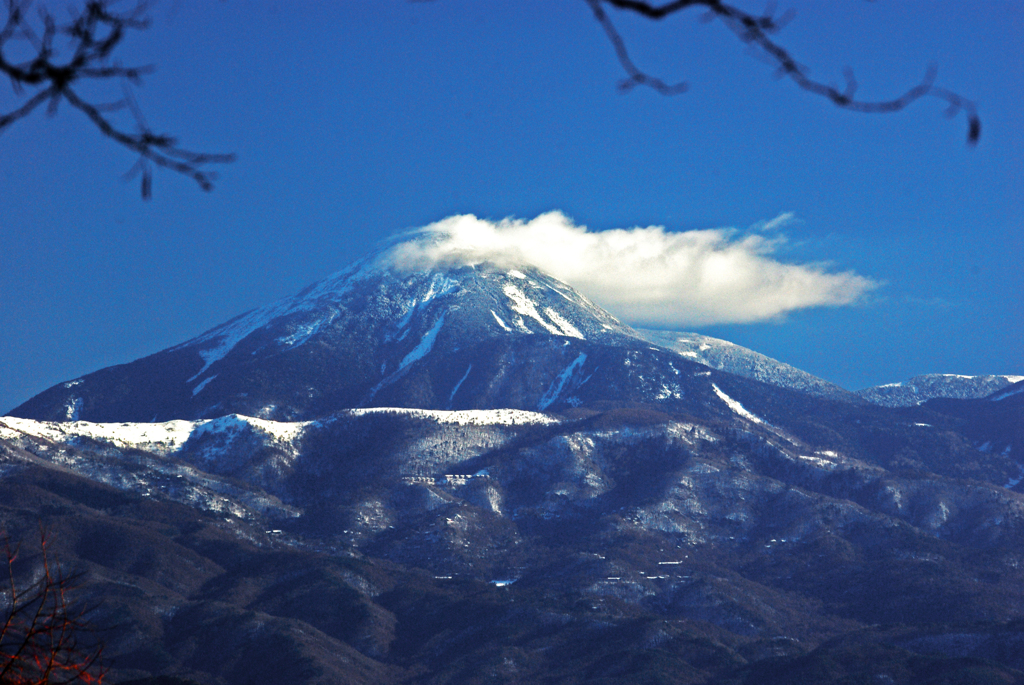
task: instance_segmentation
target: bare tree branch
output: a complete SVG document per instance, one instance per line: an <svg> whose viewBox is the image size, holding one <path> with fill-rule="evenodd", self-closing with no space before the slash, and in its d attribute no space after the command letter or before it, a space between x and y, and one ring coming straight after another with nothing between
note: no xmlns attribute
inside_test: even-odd
<svg viewBox="0 0 1024 685"><path fill-rule="evenodd" d="M48 550L48 541L45 531L41 531L41 565L36 580L22 585L17 581L14 566L19 554L19 548L12 545L8 537L2 536L6 557L8 577L0 601L0 683L15 685L42 685L52 683L102 683L106 672L100 662L103 650L102 645L85 645L81 640L91 629L87 620L88 608L77 607L70 598L82 578L79 574L67 574Z"/></svg>
<svg viewBox="0 0 1024 685"><path fill-rule="evenodd" d="M629 77L619 85L624 91L638 85L650 87L666 96L686 92L687 83L670 85L638 68L629 56L624 41L601 5L605 4L654 20L659 20L680 11L694 7L705 7L712 18L719 18L741 41L756 46L778 69L778 73L796 83L801 89L829 100L838 107L862 113L889 113L899 111L923 97L933 97L947 102L947 115L954 116L963 111L968 123L967 143L972 146L977 144L981 131L981 123L974 103L953 91L935 85L937 70L934 65L929 66L920 82L897 97L888 100L872 101L856 99L857 82L851 69L844 70L846 84L842 90L811 78L807 69L795 60L791 54L772 38L792 17L792 12L775 19L770 12L758 17L719 0L675 0L660 6L640 0L586 0L612 44L620 63Z"/></svg>
<svg viewBox="0 0 1024 685"><path fill-rule="evenodd" d="M88 102L73 88L73 84L115 79L123 83L140 84L142 75L152 71L152 67L125 67L111 60L111 56L128 31L147 29L146 4L140 3L128 12L113 12L110 0L88 0L81 9L68 23L59 25L47 12L41 11L42 34L38 34L25 16L32 0L7 0L7 19L0 31L0 72L8 76L16 97L28 90L36 92L11 112L0 114L0 132L46 102L48 113L54 114L60 102L64 101L87 116L104 135L139 155L139 160L132 170L142 170L142 198L151 198L152 165L163 167L193 179L204 190L211 191L216 174L202 168L207 165L232 162L234 154L212 154L192 152L179 147L175 138L153 132L146 123L129 89L125 88L126 101L112 105ZM125 104L129 104L138 132L132 133L117 126L106 114L123 108ZM30 58L18 61L9 58L4 50L17 41L27 44L33 54Z"/></svg>

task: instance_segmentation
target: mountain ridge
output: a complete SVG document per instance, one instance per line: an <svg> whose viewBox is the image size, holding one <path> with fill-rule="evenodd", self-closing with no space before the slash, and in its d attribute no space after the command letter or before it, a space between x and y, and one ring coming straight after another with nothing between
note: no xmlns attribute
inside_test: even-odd
<svg viewBox="0 0 1024 685"><path fill-rule="evenodd" d="M763 355L708 337L633 331L566 285L527 267L478 263L404 273L364 260L277 303L245 313L173 348L52 387L18 409L29 416L0 418L0 523L23 535L43 524L67 540L61 556L94 572L90 599L118 620L108 652L118 660L117 680L172 673L206 685L254 681L252 635L288 683L596 682L629 680L682 683L803 682L810 662L823 682L844 682L837 658L858 678L911 685L932 672L977 673L973 655L989 657L985 672L1001 682L1024 682L1015 648L1024 633L1024 558L1024 381L979 399L937 399L907 407L879 406ZM965 632L980 635L975 651L963 649Z"/></svg>
<svg viewBox="0 0 1024 685"><path fill-rule="evenodd" d="M922 374L903 381L858 390L855 394L872 403L889 407L908 407L923 403L933 399L977 399L993 395L1024 379L1024 376L998 375Z"/></svg>
<svg viewBox="0 0 1024 685"><path fill-rule="evenodd" d="M114 366L53 386L11 411L11 416L56 421L76 420L153 422L199 419L234 414L284 421L308 420L345 408L368 406L403 406L430 409L510 408L526 410L554 410L609 401L698 411L713 397L706 366L624 325L569 286L530 267L498 266L486 263L405 272L393 266L387 251L356 263L286 299L244 313L188 341L130 363ZM782 368L781 364L760 356L762 367ZM805 389L810 378L825 388L825 382L805 374L800 379ZM852 399L829 386L831 398ZM790 379L781 387L796 387Z"/></svg>

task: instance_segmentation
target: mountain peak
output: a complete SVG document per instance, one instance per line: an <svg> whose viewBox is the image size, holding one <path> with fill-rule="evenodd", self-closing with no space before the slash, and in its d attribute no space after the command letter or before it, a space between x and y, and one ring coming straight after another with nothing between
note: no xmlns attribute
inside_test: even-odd
<svg viewBox="0 0 1024 685"><path fill-rule="evenodd" d="M342 408L378 405L387 397L396 405L436 409L498 407L498 389L516 374L504 368L521 345L557 348L572 343L603 346L644 346L633 331L565 283L529 266L453 260L415 271L401 257L411 244L433 239L429 234L382 250L306 288L295 295L242 314L186 342L127 365L105 369L68 384L57 385L12 411L13 415L47 420L140 421L207 418L232 413L287 420L312 417ZM436 376L429 390L398 382L417 370ZM518 408L535 410L548 387L520 393ZM472 386L491 399L465 394ZM488 373L487 381L474 375ZM500 363L496 356L510 356Z"/></svg>

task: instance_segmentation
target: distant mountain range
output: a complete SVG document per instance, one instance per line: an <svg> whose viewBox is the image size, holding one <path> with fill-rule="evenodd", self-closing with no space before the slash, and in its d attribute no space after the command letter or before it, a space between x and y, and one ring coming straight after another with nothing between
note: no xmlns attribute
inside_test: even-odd
<svg viewBox="0 0 1024 685"><path fill-rule="evenodd" d="M950 374L927 374L914 377L906 381L873 387L857 391L857 395L875 404L891 407L903 407L914 406L934 398L965 399L976 399L994 395L1007 387L1024 380L1024 376L991 375L973 376Z"/></svg>
<svg viewBox="0 0 1024 685"><path fill-rule="evenodd" d="M893 682L1024 682L1024 486L1024 381L1010 377L927 377L853 393L748 349L695 334L632 330L565 284L526 265L452 264L412 273L397 267L385 250L283 301L249 312L176 347L53 386L0 419L0 524L23 540L43 525L52 531L63 562L89 571L88 595L111 630L108 647L116 682L170 675L200 684L258 682L271 672L278 683L668 682L672 683Z"/></svg>

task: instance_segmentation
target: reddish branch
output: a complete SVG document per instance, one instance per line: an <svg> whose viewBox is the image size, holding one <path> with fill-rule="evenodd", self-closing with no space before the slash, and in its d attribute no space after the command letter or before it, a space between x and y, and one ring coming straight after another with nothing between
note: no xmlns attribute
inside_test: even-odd
<svg viewBox="0 0 1024 685"><path fill-rule="evenodd" d="M769 13L759 17L717 0L675 0L660 6L638 0L586 0L613 45L618 59L628 76L619 86L625 91L638 85L650 87L664 95L678 94L687 91L687 83L670 84L639 69L629 56L625 43L602 5L606 4L654 20L659 20L677 12L694 7L704 7L712 18L718 18L745 43L755 46L777 67L780 75L790 79L805 91L826 98L838 107L864 113L888 113L898 111L924 97L938 98L947 104L947 114L952 117L963 111L968 121L967 143L974 146L980 138L981 124L974 103L954 92L934 84L937 73L935 66L930 65L921 81L896 98L878 101L858 100L855 96L858 85L849 67L844 72L846 83L842 90L810 78L807 68L796 61L790 53L772 38L792 17L792 12L776 18Z"/></svg>
<svg viewBox="0 0 1024 685"><path fill-rule="evenodd" d="M41 535L42 557L39 578L23 586L17 582L14 567L19 552L5 536L4 543L9 581L0 596L0 683L14 685L40 685L56 683L102 683L105 671L100 662L103 647L83 645L82 638L90 633L90 625L86 619L87 609L75 606L70 598L81 579L78 574L66 574L49 552L46 535Z"/></svg>
<svg viewBox="0 0 1024 685"><path fill-rule="evenodd" d="M28 98L13 110L0 114L0 132L46 103L49 114L55 113L61 100L83 112L103 134L139 155L139 160L129 174L142 172L142 197L151 197L152 165L164 167L193 179L204 190L212 190L215 174L202 168L208 164L231 162L234 155L197 153L180 148L173 137L154 133L147 125L125 84L125 98L113 104L96 104L82 97L76 89L79 83L116 80L126 84L139 84L142 75L151 71L152 67L124 67L112 59L112 54L128 32L148 28L142 3L129 12L112 12L109 0L90 0L66 23L59 25L49 13L39 11L40 34L26 18L32 0L7 0L7 20L0 30L0 72L9 78L16 97L23 97L29 92ZM137 132L132 133L119 128L108 116L109 112L129 108L136 122ZM30 57L22 60L10 59L7 53L14 42L29 46Z"/></svg>

